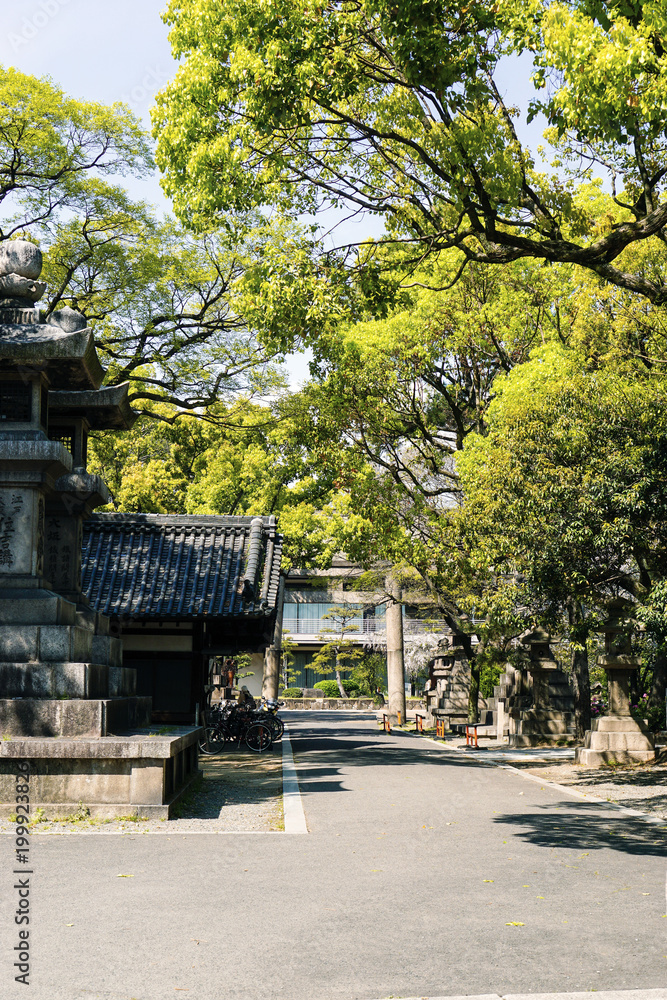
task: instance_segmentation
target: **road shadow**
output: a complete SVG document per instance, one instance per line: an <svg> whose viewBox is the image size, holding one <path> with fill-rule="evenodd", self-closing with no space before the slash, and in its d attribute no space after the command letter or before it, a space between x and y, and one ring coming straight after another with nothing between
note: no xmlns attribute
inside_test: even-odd
<svg viewBox="0 0 667 1000"><path fill-rule="evenodd" d="M629 854L667 857L667 822L662 828L641 818L623 814L601 815L605 805L593 803L579 802L554 810L552 806L541 807L538 811L510 813L494 817L494 822L516 828L511 831L511 835L533 845L549 848L568 848L580 851L587 851L607 849Z"/></svg>
<svg viewBox="0 0 667 1000"><path fill-rule="evenodd" d="M434 767L491 768L495 765L470 760L453 752L448 754L413 736L395 731L387 735L380 729L362 735L349 729L339 733L330 731L324 735L321 728L310 727L301 719L297 728L289 732L298 772L299 783L302 794L326 791L346 791L339 774L346 768L430 766ZM374 715L360 721L359 713L336 712L336 721L359 722L375 721ZM327 723L333 721L326 716Z"/></svg>

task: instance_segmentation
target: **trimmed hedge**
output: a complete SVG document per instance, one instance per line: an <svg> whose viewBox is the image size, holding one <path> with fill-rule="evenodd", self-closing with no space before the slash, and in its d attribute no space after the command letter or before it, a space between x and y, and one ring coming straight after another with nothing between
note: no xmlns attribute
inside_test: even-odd
<svg viewBox="0 0 667 1000"><path fill-rule="evenodd" d="M296 688L287 688L282 691L280 696L290 698L303 698L303 693L302 689L294 687Z"/></svg>
<svg viewBox="0 0 667 1000"><path fill-rule="evenodd" d="M314 684L314 688L322 691L323 695L328 698L339 698L340 694L336 680L323 680Z"/></svg>

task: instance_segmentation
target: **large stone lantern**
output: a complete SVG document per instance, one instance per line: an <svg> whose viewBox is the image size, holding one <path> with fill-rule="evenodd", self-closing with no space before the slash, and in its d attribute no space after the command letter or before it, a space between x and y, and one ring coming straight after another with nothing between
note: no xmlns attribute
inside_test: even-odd
<svg viewBox="0 0 667 1000"><path fill-rule="evenodd" d="M640 660L633 655L630 629L627 620L628 611L633 607L629 602L618 599L608 605L608 617L601 629L604 635L605 651L598 659L598 664L604 668L608 678L609 710L607 715L592 721L592 730L586 733L584 747L576 749L576 762L594 767L609 763L643 763L655 759L654 738L644 723L639 723L632 718L630 710L630 675L640 667Z"/></svg>
<svg viewBox="0 0 667 1000"><path fill-rule="evenodd" d="M32 805L53 814L71 811L81 800L97 813L141 812L167 816L170 804L197 770L196 729L162 740L147 739L152 699L136 695L136 670L123 668L121 642L107 617L91 611L81 589L81 542L83 518L110 498L104 482L86 470L86 438L89 429L129 428L135 417L127 401L127 386L99 389L104 374L85 317L68 307L43 320L35 304L43 292L40 250L25 240L0 244L0 733L0 810L13 810L16 761L30 761Z"/></svg>

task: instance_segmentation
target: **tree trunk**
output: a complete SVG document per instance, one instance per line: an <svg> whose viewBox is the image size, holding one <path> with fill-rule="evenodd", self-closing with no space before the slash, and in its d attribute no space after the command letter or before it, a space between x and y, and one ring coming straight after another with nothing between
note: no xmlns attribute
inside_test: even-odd
<svg viewBox="0 0 667 1000"><path fill-rule="evenodd" d="M580 648L572 647L571 672L574 694L575 722L577 739L583 740L586 732L591 729L591 700L589 666L587 646L588 630L584 622L580 606L578 602L569 605L568 612L571 640Z"/></svg>
<svg viewBox="0 0 667 1000"><path fill-rule="evenodd" d="M338 659L337 657L336 662L335 671L336 679L339 691L341 698L346 698L346 694L343 686L340 672L340 668Z"/></svg>
<svg viewBox="0 0 667 1000"><path fill-rule="evenodd" d="M657 655L654 665L653 676L651 691L651 702L655 705L660 706L662 710L662 719L661 728L665 728L666 723L665 712L665 707L667 692L667 653L662 652Z"/></svg>

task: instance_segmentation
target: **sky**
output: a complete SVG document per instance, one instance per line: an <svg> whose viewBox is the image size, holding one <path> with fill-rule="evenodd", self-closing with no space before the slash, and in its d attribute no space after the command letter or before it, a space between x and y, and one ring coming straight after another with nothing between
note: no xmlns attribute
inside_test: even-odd
<svg viewBox="0 0 667 1000"><path fill-rule="evenodd" d="M177 66L171 55L167 27L159 17L167 0L6 0L0 6L0 64L37 76L48 76L71 97L110 104L122 100L142 119L146 128L150 128L150 109L156 93L174 76ZM511 96L512 102L524 107L532 90L529 83L530 65L528 61L511 60L502 65L497 81L502 92ZM161 211L168 212L172 208L160 189L159 179L157 175L148 179L124 178L123 182L133 197L151 202ZM379 235L378 221L361 220L352 225L348 223L339 226L332 238L336 244ZM307 356L297 355L289 359L290 382L295 386L308 377ZM534 149L542 140L540 123L536 122L520 131L520 137Z"/></svg>

